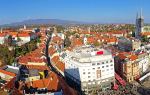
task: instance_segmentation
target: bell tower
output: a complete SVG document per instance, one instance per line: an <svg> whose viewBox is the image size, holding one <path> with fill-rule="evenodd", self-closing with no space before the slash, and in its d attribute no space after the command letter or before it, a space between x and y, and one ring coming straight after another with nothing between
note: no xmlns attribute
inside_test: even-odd
<svg viewBox="0 0 150 95"><path fill-rule="evenodd" d="M143 31L144 23L144 18L142 14L142 10L141 8L140 16L137 12L136 22L136 26L135 37L138 39L142 38L141 37L141 32Z"/></svg>

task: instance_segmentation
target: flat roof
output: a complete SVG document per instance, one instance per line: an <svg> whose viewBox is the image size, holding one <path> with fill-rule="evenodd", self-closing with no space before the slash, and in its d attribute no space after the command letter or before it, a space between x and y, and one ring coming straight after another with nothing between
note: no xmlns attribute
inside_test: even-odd
<svg viewBox="0 0 150 95"><path fill-rule="evenodd" d="M80 47L74 48L73 51L69 52L71 51L68 51L68 54L72 60L77 61L81 63L87 63L100 60L107 60L105 58L107 55L107 58L111 58L112 56L112 55L109 51L102 48L98 48L91 46L82 46ZM97 54L97 52L102 52L102 54Z"/></svg>

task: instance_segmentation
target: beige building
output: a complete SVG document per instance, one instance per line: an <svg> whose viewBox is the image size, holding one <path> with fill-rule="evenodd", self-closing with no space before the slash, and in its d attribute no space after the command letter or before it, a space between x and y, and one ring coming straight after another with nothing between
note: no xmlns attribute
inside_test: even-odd
<svg viewBox="0 0 150 95"><path fill-rule="evenodd" d="M127 81L130 82L134 81L134 79L136 79L140 76L139 69L139 64L137 60L138 59L137 55L132 54L130 53L124 52L119 54L117 54L119 55L115 57L115 68L116 66L115 70L116 70L118 74L121 74L119 75Z"/></svg>

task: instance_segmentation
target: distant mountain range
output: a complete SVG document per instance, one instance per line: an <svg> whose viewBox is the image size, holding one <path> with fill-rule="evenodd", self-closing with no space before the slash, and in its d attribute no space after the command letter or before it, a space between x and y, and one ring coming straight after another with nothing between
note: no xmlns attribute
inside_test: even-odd
<svg viewBox="0 0 150 95"><path fill-rule="evenodd" d="M30 20L25 20L20 22L16 22L8 24L0 25L1 27L8 26L13 26L28 25L35 25L46 24L50 24L63 25L78 24L129 24L127 23L111 23L107 22L109 23L99 22L86 22L74 21L68 20L54 19L28 19Z"/></svg>
<svg viewBox="0 0 150 95"><path fill-rule="evenodd" d="M64 24L62 25L67 24L85 24L85 22L80 22L67 20L53 19L28 19L30 20L26 20L19 22L12 23L8 24L0 25L1 26L13 26L24 25L28 25L37 24L35 25L44 24L56 24L60 25Z"/></svg>

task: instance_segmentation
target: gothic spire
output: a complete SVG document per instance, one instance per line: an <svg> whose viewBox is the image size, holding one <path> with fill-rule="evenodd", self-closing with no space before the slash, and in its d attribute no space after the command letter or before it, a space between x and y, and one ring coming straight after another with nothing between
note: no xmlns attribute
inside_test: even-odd
<svg viewBox="0 0 150 95"><path fill-rule="evenodd" d="M136 19L138 19L139 18L138 13L137 11Z"/></svg>
<svg viewBox="0 0 150 95"><path fill-rule="evenodd" d="M142 7L140 13L140 18L143 18L142 9Z"/></svg>

